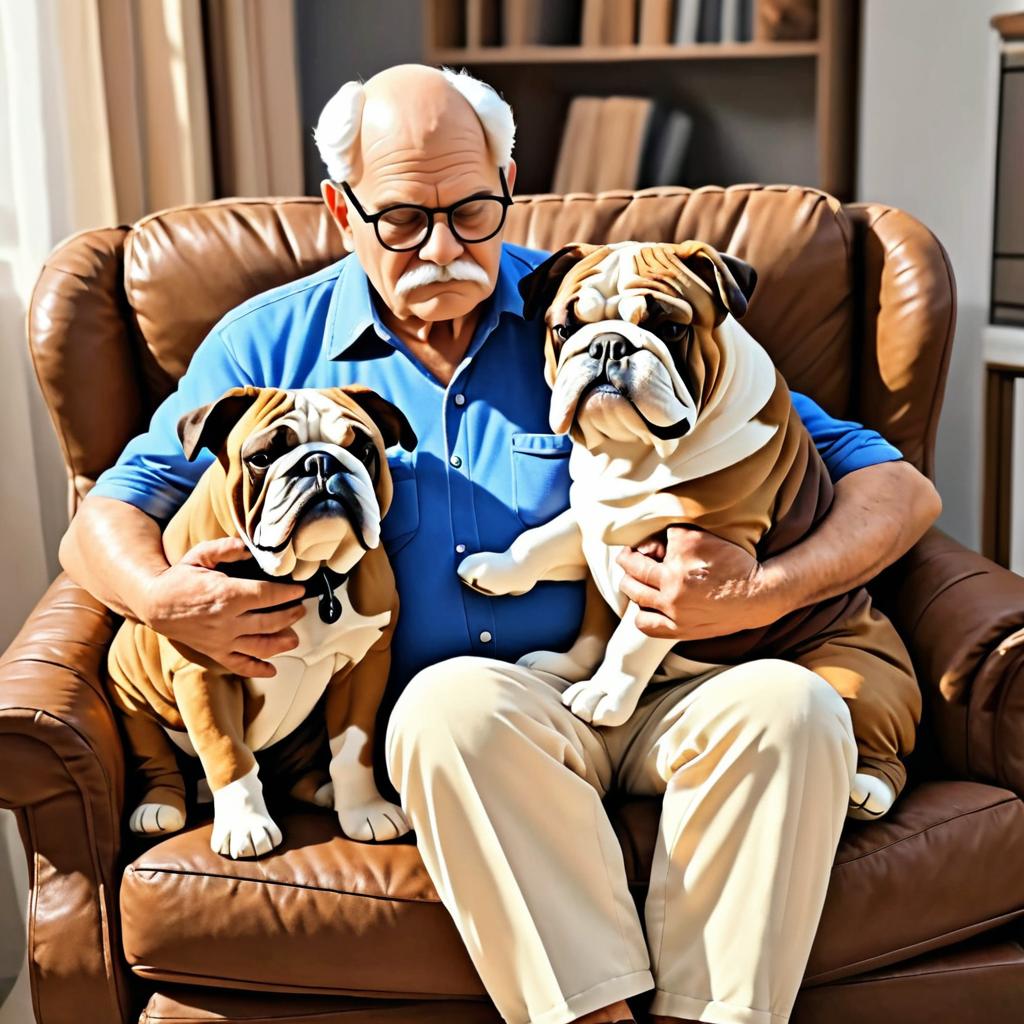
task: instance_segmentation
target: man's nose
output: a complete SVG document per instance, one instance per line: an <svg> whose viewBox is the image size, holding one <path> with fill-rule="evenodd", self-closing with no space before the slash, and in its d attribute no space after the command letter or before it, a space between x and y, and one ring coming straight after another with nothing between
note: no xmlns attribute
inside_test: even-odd
<svg viewBox="0 0 1024 1024"><path fill-rule="evenodd" d="M595 336L588 347L588 355L593 359L601 363L605 361L621 361L637 351L638 347L629 340L620 334L608 332Z"/></svg>
<svg viewBox="0 0 1024 1024"><path fill-rule="evenodd" d="M419 249L418 256L422 261L445 265L451 262L464 251L464 247L452 233L445 217L435 214L436 219L430 236L426 243Z"/></svg>

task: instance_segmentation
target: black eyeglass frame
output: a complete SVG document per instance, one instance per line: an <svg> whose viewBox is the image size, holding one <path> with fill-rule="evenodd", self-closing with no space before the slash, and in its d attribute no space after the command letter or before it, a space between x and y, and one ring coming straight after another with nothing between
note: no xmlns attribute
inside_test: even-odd
<svg viewBox="0 0 1024 1024"><path fill-rule="evenodd" d="M369 214L362 207L347 181L333 183L340 186L363 221L373 225L378 242L385 248L397 252L406 252L416 250L427 244L433 231L436 213L445 214L449 229L455 238L465 245L477 244L488 240L500 232L506 220L508 209L514 202L509 192L503 169L499 166L499 174L503 195L481 194L470 196L444 207L436 207L407 203L394 203L375 213ZM497 227L489 234L483 237L470 240L463 238L455 228L453 219L455 211L462 206L485 199L499 201L502 205L502 212ZM380 218L396 209L413 209L423 212L427 219L426 233L422 239L411 245L399 248L383 241L379 225Z"/></svg>

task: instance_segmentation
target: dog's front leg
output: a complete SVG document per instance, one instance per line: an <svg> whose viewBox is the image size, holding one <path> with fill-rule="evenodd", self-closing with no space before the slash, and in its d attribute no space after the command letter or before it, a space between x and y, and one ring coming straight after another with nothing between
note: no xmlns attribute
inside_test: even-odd
<svg viewBox="0 0 1024 1024"><path fill-rule="evenodd" d="M565 652L542 650L529 653L519 658L517 664L533 669L550 673L570 682L575 682L591 678L603 659L609 641L619 620L600 593L592 578L587 579L584 613L579 634L571 648Z"/></svg>
<svg viewBox="0 0 1024 1024"><path fill-rule="evenodd" d="M213 794L214 818L211 847L216 852L232 858L260 856L282 843L282 833L267 810L255 758L244 741L244 684L239 678L195 664L190 664L173 675L172 684L176 703Z"/></svg>
<svg viewBox="0 0 1024 1024"><path fill-rule="evenodd" d="M581 533L571 507L547 523L525 531L503 552L481 552L467 556L458 567L459 577L470 587L489 596L524 594L541 581L566 581L583 579L586 575L586 561L583 553Z"/></svg>
<svg viewBox="0 0 1024 1024"><path fill-rule="evenodd" d="M386 631L378 642L351 671L336 674L328 686L325 713L331 753L330 770L331 781L317 791L315 802L324 806L334 806L343 833L350 838L365 841L382 841L396 838L410 831L411 827L401 808L381 796L375 783L372 757L375 722L390 668L390 631Z"/></svg>
<svg viewBox="0 0 1024 1024"><path fill-rule="evenodd" d="M652 638L642 633L636 626L637 605L630 601L607 646L604 659L593 677L570 686L561 695L562 702L580 718L595 725L616 726L628 720L654 673L675 644L675 640Z"/></svg>

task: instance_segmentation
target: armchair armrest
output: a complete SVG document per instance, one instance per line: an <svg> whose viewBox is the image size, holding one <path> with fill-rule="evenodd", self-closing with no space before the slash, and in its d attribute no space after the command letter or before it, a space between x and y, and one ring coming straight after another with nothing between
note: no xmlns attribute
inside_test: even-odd
<svg viewBox="0 0 1024 1024"><path fill-rule="evenodd" d="M111 612L63 574L54 581L0 661L0 805L15 811L30 870L28 958L34 1009L39 1023L74 1021L106 1024L127 1019L128 987L120 945L117 909L118 875L124 772L122 743L103 682L105 655L118 621Z"/></svg>
<svg viewBox="0 0 1024 1024"><path fill-rule="evenodd" d="M946 764L961 777L996 783L1024 795L1024 579L965 547L934 528L887 574L884 606L911 652L938 747Z"/></svg>

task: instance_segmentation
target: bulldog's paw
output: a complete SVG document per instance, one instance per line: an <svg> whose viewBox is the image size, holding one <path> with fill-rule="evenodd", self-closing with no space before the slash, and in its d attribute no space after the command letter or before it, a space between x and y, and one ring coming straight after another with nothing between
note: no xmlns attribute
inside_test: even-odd
<svg viewBox="0 0 1024 1024"><path fill-rule="evenodd" d="M596 726L617 726L627 721L637 706L644 687L630 680L603 677L599 674L591 679L574 683L561 694L562 703L581 719Z"/></svg>
<svg viewBox="0 0 1024 1024"><path fill-rule="evenodd" d="M149 835L166 835L180 830L185 825L185 815L180 808L164 803L144 802L137 806L129 817L129 828L133 833Z"/></svg>
<svg viewBox="0 0 1024 1024"><path fill-rule="evenodd" d="M282 842L282 833L269 814L242 812L234 815L219 812L215 816L210 848L215 852L233 859L257 857L269 852Z"/></svg>
<svg viewBox="0 0 1024 1024"><path fill-rule="evenodd" d="M571 651L563 653L547 651L537 651L525 655L518 659L517 664L527 668L552 674L572 683L586 679L593 670L587 666L579 664L571 655Z"/></svg>
<svg viewBox="0 0 1024 1024"><path fill-rule="evenodd" d="M874 820L885 814L893 806L895 795L891 787L885 780L869 774L858 772L854 777L847 814L849 818L861 820Z"/></svg>
<svg viewBox="0 0 1024 1024"><path fill-rule="evenodd" d="M482 552L467 556L458 566L458 575L467 586L488 596L519 595L531 590L535 581L527 578L520 563L507 553Z"/></svg>
<svg viewBox="0 0 1024 1024"><path fill-rule="evenodd" d="M345 807L338 807L337 811L341 828L346 836L354 840L379 842L397 838L409 832L411 827L401 808L380 796L364 803Z"/></svg>
<svg viewBox="0 0 1024 1024"><path fill-rule="evenodd" d="M269 852L282 842L282 833L269 814L264 801L262 787L258 779L258 766L254 764L246 775L213 792L214 810L214 823L211 838L211 849L216 853L233 858L255 857Z"/></svg>

